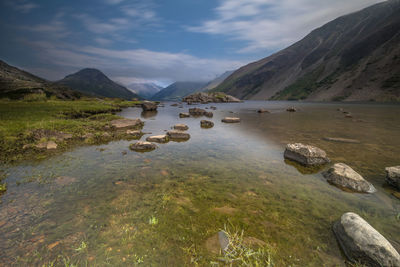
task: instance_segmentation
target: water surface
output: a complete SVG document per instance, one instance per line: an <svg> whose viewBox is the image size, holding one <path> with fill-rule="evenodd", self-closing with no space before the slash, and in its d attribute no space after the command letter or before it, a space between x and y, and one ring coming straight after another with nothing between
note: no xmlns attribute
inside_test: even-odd
<svg viewBox="0 0 400 267"><path fill-rule="evenodd" d="M371 104L332 104L248 101L244 103L196 105L200 107L216 106L212 120L216 125L210 129L200 129L200 120L205 118L179 118L178 114L194 106L172 107L168 103L155 114L142 114L139 108L127 108L120 115L129 118L141 117L145 122L143 131L155 135L162 134L177 122L189 125L190 140L186 142L159 144L157 149L148 153L138 153L128 150L131 141L112 142L106 145L81 147L41 162L28 162L2 168L7 174L8 191L0 198L0 266L36 265L65 262L93 266L184 266L222 264L208 246L208 240L226 226L245 232L243 236L256 238L267 243L273 253L274 263L278 266L344 266L344 259L331 230L331 224L344 213L350 211L358 213L387 238L396 248L400 248L400 200L391 195L394 190L384 184L384 167L400 165L400 106ZM345 192L327 183L319 171L310 171L283 160L284 147L287 142L300 142L317 146L325 150L333 162L344 162L361 174L378 189L376 194L361 194ZM323 140L324 136L357 139L359 144L336 143ZM224 124L219 121L226 116L239 116L243 121L238 124ZM338 108L351 112L354 118L346 118ZM289 113L284 110L294 104L299 112ZM271 113L257 114L256 109L267 108Z"/></svg>

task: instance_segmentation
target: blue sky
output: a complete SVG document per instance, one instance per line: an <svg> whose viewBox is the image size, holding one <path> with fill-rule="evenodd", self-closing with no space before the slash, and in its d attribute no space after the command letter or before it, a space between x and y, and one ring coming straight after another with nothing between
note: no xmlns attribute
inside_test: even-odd
<svg viewBox="0 0 400 267"><path fill-rule="evenodd" d="M0 5L0 31L2 38L0 45L0 59L50 80L57 80L84 67L98 68L113 79L125 85L135 82L155 82L161 85L166 85L175 81L203 81L210 80L228 70L233 70L243 65L267 56L299 40L312 30L341 15L347 14L381 1L377 0L207 0L89 0L82 1L67 0L1 0Z"/></svg>

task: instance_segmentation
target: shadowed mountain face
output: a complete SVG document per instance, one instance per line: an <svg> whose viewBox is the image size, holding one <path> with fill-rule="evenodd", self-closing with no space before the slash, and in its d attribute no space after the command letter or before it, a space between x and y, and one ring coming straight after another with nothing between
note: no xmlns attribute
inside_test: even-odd
<svg viewBox="0 0 400 267"><path fill-rule="evenodd" d="M169 100L173 101L180 100L185 96L189 95L193 93L201 91L201 89L207 84L203 82L176 82L163 89L152 97L152 100Z"/></svg>
<svg viewBox="0 0 400 267"><path fill-rule="evenodd" d="M138 95L132 92L123 86L116 83L111 80L99 70L95 69L86 68L81 70L76 73L67 76L63 79L57 82L59 84L65 85L73 89L89 95L102 97L119 98L130 100L134 98L139 98Z"/></svg>
<svg viewBox="0 0 400 267"><path fill-rule="evenodd" d="M59 85L45 80L32 74L9 65L6 63L0 60L0 98L18 99L22 98L26 95L35 93L38 94L44 94L48 97L53 95L61 99L73 99L78 98L82 95L80 93L72 90L65 86Z"/></svg>
<svg viewBox="0 0 400 267"><path fill-rule="evenodd" d="M135 93L141 97L145 99L150 99L150 98L161 90L163 89L163 88L153 83L133 83L128 86L128 89Z"/></svg>
<svg viewBox="0 0 400 267"><path fill-rule="evenodd" d="M201 91L206 91L211 90L215 88L222 83L225 79L235 71L227 71L221 75L208 83L207 84Z"/></svg>
<svg viewBox="0 0 400 267"><path fill-rule="evenodd" d="M303 99L321 101L341 100L348 101L364 101L368 100L385 101L400 101L400 0L390 0L367 8L355 13L340 17L313 31L299 42L268 57L247 65L236 71L213 91L222 91L243 99L287 99L294 100Z"/></svg>

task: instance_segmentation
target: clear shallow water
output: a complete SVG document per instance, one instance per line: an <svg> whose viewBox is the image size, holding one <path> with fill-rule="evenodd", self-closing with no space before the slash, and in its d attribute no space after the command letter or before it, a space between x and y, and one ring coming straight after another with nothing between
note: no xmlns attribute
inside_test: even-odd
<svg viewBox="0 0 400 267"><path fill-rule="evenodd" d="M216 125L210 129L200 129L200 118L179 118L178 113L187 111L188 105L183 109L167 105L155 114L141 114L141 109L125 109L120 115L130 118L144 116L145 124L143 131L155 135L163 133L176 123L188 124L191 138L188 142L159 144L157 150L147 153L137 153L127 149L131 142L119 141L100 146L82 147L38 163L27 163L3 168L7 174L8 192L1 196L0 213L0 265L33 265L66 260L80 265L101 266L120 266L140 264L144 266L178 266L199 264L207 266L219 257L209 251L207 240L227 224L244 231L245 237L254 237L268 243L274 252L273 258L276 266L342 266L344 260L330 227L344 212L351 211L358 213L392 242L395 247L400 248L400 233L399 226L400 200L391 195L392 189L384 184L384 167L400 164L400 106L365 104L321 104L274 102L246 102L235 104L218 104L212 120ZM374 184L378 192L372 195L348 193L328 184L319 172L310 174L282 159L286 142L301 142L318 146L326 151L333 162L345 162ZM339 137L357 139L361 144L335 143L324 141L322 137ZM225 116L239 116L243 121L239 124L224 124L219 121ZM353 114L353 119L344 118L344 114L336 110L340 107ZM284 110L291 105L298 107L300 112L289 113ZM261 107L269 109L271 114L259 114L255 111Z"/></svg>

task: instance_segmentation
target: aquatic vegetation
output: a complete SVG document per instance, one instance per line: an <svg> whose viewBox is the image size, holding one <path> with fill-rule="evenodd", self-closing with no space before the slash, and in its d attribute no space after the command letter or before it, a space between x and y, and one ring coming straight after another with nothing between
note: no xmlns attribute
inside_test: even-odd
<svg viewBox="0 0 400 267"><path fill-rule="evenodd" d="M272 258L272 252L271 248L267 245L262 247L254 248L251 247L251 244L246 244L244 237L244 230L235 230L232 226L227 228L226 224L223 231L229 241L229 242L226 248L222 250L220 256L218 260L226 263L230 265L239 266L262 266L269 267L274 266Z"/></svg>

